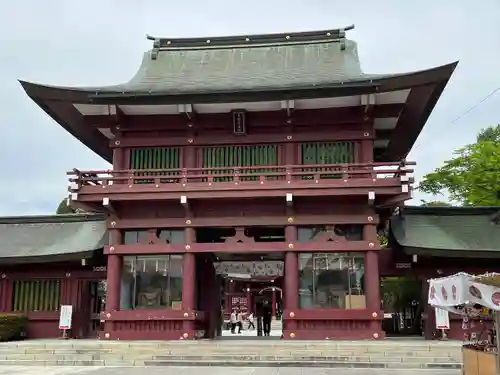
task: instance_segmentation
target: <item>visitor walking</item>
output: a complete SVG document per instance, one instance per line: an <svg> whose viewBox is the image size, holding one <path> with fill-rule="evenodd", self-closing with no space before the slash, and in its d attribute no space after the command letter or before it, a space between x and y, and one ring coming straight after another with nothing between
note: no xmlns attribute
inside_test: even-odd
<svg viewBox="0 0 500 375"><path fill-rule="evenodd" d="M243 315L240 310L237 314L237 318L238 334L240 334L243 327Z"/></svg>
<svg viewBox="0 0 500 375"><path fill-rule="evenodd" d="M248 330L253 329L255 329L254 320L254 316L253 312L250 312L250 313L247 319L248 319L248 328L247 328Z"/></svg>

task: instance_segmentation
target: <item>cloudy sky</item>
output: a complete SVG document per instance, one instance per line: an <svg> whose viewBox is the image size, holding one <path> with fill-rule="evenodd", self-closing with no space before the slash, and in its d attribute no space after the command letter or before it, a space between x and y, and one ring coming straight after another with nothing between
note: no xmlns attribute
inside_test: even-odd
<svg viewBox="0 0 500 375"><path fill-rule="evenodd" d="M460 60L460 64L408 159L418 161L417 178L435 168L452 155L453 150L473 140L478 129L499 122L500 92L454 122L459 117L500 85L500 0L421 0L417 1L389 0L253 0L248 2L231 0L185 0L181 1L149 0L93 0L79 1L57 0L18 0L0 2L0 159L2 176L0 186L0 215L16 215L53 213L61 199L66 195L67 183L65 172L75 167L82 169L107 169L107 164L62 129L29 99L18 84L17 79L57 85L98 85L122 83L133 76L144 53L152 44L145 40L145 34L174 37L225 35L296 31L333 28L356 24L356 29L347 36L357 41L363 68L367 73L393 73L423 69ZM416 194L416 201L430 198Z"/></svg>

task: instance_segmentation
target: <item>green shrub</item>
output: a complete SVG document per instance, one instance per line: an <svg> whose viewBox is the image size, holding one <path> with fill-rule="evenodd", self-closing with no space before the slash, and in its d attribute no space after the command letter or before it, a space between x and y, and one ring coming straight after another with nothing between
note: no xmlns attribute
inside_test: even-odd
<svg viewBox="0 0 500 375"><path fill-rule="evenodd" d="M0 341L8 341L21 339L25 337L26 331L26 324L27 322L25 317L21 315L15 314L0 314Z"/></svg>

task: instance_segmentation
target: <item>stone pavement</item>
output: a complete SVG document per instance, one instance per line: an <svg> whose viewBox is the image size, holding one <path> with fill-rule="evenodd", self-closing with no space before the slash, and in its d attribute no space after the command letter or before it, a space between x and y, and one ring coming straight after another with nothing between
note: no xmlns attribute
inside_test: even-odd
<svg viewBox="0 0 500 375"><path fill-rule="evenodd" d="M200 367L195 371L207 375L336 375L341 372L344 375L460 375L462 370L397 370L383 369L379 370L375 369L330 369L308 368L283 368L227 367ZM96 367L68 367L8 366L2 366L0 369L0 375L71 375L189 375L193 373L193 367Z"/></svg>

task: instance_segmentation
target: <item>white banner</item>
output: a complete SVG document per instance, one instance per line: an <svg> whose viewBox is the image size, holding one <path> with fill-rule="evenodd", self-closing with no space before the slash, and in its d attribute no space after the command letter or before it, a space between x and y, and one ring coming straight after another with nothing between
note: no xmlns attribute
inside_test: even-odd
<svg viewBox="0 0 500 375"><path fill-rule="evenodd" d="M71 329L72 319L72 305L61 305L60 312L60 314L59 329L63 329L68 330L66 329Z"/></svg>
<svg viewBox="0 0 500 375"><path fill-rule="evenodd" d="M448 311L439 308L435 308L435 316L436 328L439 329L450 329L450 324L449 315Z"/></svg>
<svg viewBox="0 0 500 375"><path fill-rule="evenodd" d="M429 304L433 306L443 307L447 306L448 307L464 304L468 300L467 295L467 285L472 279L471 275L464 273L460 273L455 275L437 279L430 279L428 300Z"/></svg>
<svg viewBox="0 0 500 375"><path fill-rule="evenodd" d="M464 273L460 273L453 276L429 280L429 287L428 302L431 306L438 307L449 311L453 306L478 304L496 311L500 311L500 288L494 286L483 284L475 280L474 276Z"/></svg>

